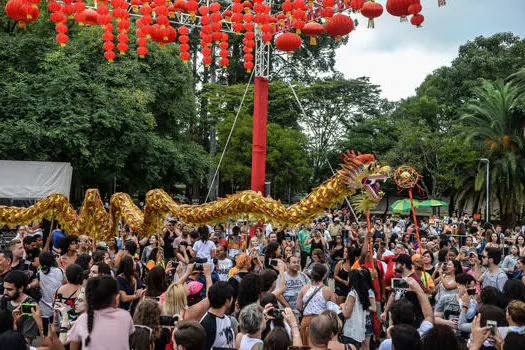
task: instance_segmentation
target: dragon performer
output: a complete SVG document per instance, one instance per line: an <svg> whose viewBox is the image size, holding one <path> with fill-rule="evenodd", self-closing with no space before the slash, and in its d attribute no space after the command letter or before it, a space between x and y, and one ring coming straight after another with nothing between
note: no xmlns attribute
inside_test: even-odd
<svg viewBox="0 0 525 350"><path fill-rule="evenodd" d="M224 222L230 218L246 217L281 225L288 224L295 225L309 221L325 209L343 201L344 197L360 194L358 204L367 207L377 204L382 198L383 194L380 189L380 180L384 181L389 177L390 167L379 165L372 154L363 154L348 151L340 155L343 163L337 173L315 189L298 203L286 207L279 201L250 190L238 192L216 201L199 205L182 205L175 203L167 193L160 189L151 190L146 194L144 213L134 204L130 196L124 193L116 193L111 197L109 211L105 210L98 189L88 189L83 203L78 215L63 194L52 194L42 199L35 204L27 208L0 206L0 223L13 227L45 219L58 221L71 234L87 234L101 240L116 234L119 222L122 218L131 229L139 234L151 234L159 228L161 219L168 214L184 222L194 224Z"/></svg>

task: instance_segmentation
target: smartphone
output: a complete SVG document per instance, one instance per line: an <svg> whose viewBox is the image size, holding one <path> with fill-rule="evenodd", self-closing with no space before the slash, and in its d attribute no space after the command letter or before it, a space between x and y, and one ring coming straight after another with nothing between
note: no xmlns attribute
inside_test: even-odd
<svg viewBox="0 0 525 350"><path fill-rule="evenodd" d="M22 303L20 309L22 315L32 315L32 310L35 308L36 304L30 303Z"/></svg>
<svg viewBox="0 0 525 350"><path fill-rule="evenodd" d="M392 278L391 283L391 288L394 289L408 289L409 287L409 286L406 280L399 278Z"/></svg>
<svg viewBox="0 0 525 350"><path fill-rule="evenodd" d="M486 326L491 326L491 336L495 336L496 334L497 328L498 326L497 321L487 320L486 324L488 325Z"/></svg>
<svg viewBox="0 0 525 350"><path fill-rule="evenodd" d="M278 265L278 260L274 259L270 259L269 264L271 266L277 267Z"/></svg>
<svg viewBox="0 0 525 350"><path fill-rule="evenodd" d="M467 289L467 294L470 295L475 295L477 291L475 288L471 288L473 289Z"/></svg>

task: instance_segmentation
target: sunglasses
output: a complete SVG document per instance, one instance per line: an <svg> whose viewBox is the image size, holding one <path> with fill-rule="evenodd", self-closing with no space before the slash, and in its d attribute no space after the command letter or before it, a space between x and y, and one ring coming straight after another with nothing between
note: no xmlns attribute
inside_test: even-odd
<svg viewBox="0 0 525 350"><path fill-rule="evenodd" d="M488 258L488 256L483 255L482 258Z"/></svg>

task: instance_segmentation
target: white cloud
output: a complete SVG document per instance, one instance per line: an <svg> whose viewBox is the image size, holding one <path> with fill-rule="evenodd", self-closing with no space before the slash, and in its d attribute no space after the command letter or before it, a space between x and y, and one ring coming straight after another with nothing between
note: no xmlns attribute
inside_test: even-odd
<svg viewBox="0 0 525 350"><path fill-rule="evenodd" d="M415 90L432 71L441 66L450 64L451 60L456 56L458 50L454 49L449 51L432 51L424 48L413 46L415 47L404 47L393 51L383 52L374 51L370 52L362 51L358 51L350 54L346 48L339 49L337 53L337 62L336 66L337 70L343 72L346 77L352 77L367 76L371 78L371 82L380 86L382 90L382 95L391 101L395 101L409 96L415 94Z"/></svg>
<svg viewBox="0 0 525 350"><path fill-rule="evenodd" d="M372 82L381 86L384 96L390 100L398 100L412 95L427 75L443 65L449 65L456 56L459 46L481 35L486 36L505 31L525 36L525 22L521 19L525 11L525 0L506 0L500 4L491 0L449 0L447 7L437 8L437 0L428 0L423 3L424 24L422 28L416 28L409 23L400 23L399 18L391 16L385 11L381 17L376 20L376 28L372 30L367 29L367 20L360 15L352 15L360 20L360 25L349 36L348 44L338 50L336 60L336 69L344 73L347 78L369 76Z"/></svg>

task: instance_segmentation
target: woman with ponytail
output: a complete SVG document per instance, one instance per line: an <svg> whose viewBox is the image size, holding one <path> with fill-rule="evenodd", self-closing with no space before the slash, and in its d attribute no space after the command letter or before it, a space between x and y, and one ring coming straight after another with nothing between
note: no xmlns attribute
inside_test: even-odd
<svg viewBox="0 0 525 350"><path fill-rule="evenodd" d="M129 312L118 308L118 298L119 288L116 280L109 276L99 276L88 280L85 292L87 303L87 312L81 315L74 324L69 335L70 345L70 350L77 350L81 349L86 350L90 349L105 350L129 350L129 337L134 331L133 321Z"/></svg>

